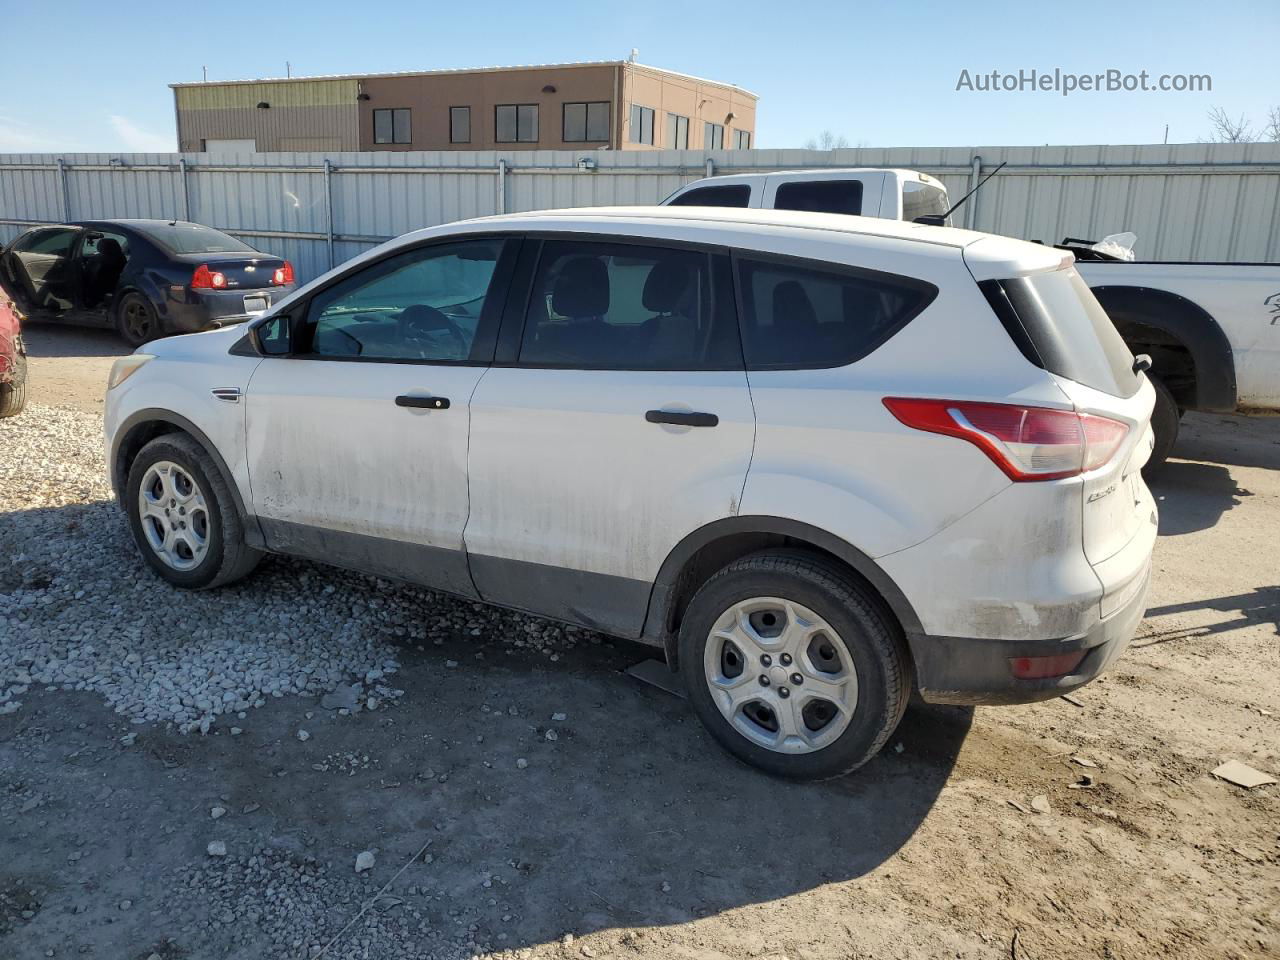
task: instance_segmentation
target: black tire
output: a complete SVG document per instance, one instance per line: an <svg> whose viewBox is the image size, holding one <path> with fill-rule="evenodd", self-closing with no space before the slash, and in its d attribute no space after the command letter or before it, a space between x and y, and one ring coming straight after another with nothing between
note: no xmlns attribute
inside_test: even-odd
<svg viewBox="0 0 1280 960"><path fill-rule="evenodd" d="M1147 462L1143 469L1143 475L1148 478L1157 475L1170 455L1178 437L1181 411L1169 390L1158 377L1148 375L1156 394L1156 398L1151 421L1154 438L1154 446Z"/></svg>
<svg viewBox="0 0 1280 960"><path fill-rule="evenodd" d="M129 345L136 348L163 335L160 321L152 304L142 294L131 292L121 298L116 307L115 314L115 331Z"/></svg>
<svg viewBox="0 0 1280 960"><path fill-rule="evenodd" d="M681 623L679 661L690 704L713 737L735 757L772 775L797 780L822 780L842 776L865 764L883 747L904 715L912 687L912 666L900 629L878 598L840 565L815 555L786 551L765 551L737 560L716 573L696 593ZM705 674L704 655L710 632L723 613L736 603L755 597L777 597L803 605L823 618L844 641L852 660L859 692L849 725L829 745L803 754L780 753L751 741L725 718L712 697Z"/></svg>
<svg viewBox="0 0 1280 960"><path fill-rule="evenodd" d="M262 552L245 544L242 522L226 480L218 467L200 444L187 434L175 432L162 435L148 442L136 455L129 468L123 501L135 541L145 560L160 577L177 586L188 589L208 589L223 586L246 576L256 567L262 556ZM208 551L199 564L190 570L179 570L167 564L153 549L144 532L138 506L140 489L147 470L158 461L171 461L188 472L204 494L208 516Z"/></svg>
<svg viewBox="0 0 1280 960"><path fill-rule="evenodd" d="M12 417L18 415L25 407L27 388L27 364L25 355L17 354L14 360L12 379L8 382L0 384L0 418Z"/></svg>

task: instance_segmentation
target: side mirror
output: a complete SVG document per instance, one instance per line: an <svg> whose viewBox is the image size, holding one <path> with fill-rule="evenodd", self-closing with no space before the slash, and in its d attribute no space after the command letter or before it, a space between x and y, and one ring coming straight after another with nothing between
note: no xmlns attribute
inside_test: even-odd
<svg viewBox="0 0 1280 960"><path fill-rule="evenodd" d="M263 356L285 356L292 352L291 315L283 312L254 323L250 328L249 335L256 351Z"/></svg>

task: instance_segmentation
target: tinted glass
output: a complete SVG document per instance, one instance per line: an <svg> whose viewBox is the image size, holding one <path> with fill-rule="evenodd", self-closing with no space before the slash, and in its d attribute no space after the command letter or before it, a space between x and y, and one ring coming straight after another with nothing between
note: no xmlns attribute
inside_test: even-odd
<svg viewBox="0 0 1280 960"><path fill-rule="evenodd" d="M567 142L573 142L586 141L586 123L587 105L583 103L565 103L563 110L563 133L562 138Z"/></svg>
<svg viewBox="0 0 1280 960"><path fill-rule="evenodd" d="M1130 396L1138 390L1142 379L1132 370L1134 357L1102 307L1074 267L1017 279L984 282L981 286L1014 340L1030 360L1049 372L1115 396Z"/></svg>
<svg viewBox="0 0 1280 960"><path fill-rule="evenodd" d="M517 109L517 122L518 126L517 135L519 142L535 142L539 139L538 124L538 105L520 105Z"/></svg>
<svg viewBox="0 0 1280 960"><path fill-rule="evenodd" d="M495 110L495 139L499 142L516 142L516 127L517 113L515 105L498 105Z"/></svg>
<svg viewBox="0 0 1280 960"><path fill-rule="evenodd" d="M704 123L704 149L723 149L724 143L724 129L723 125L710 123Z"/></svg>
<svg viewBox="0 0 1280 960"><path fill-rule="evenodd" d="M587 104L587 140L592 141L608 141L610 134L610 102L595 102Z"/></svg>
<svg viewBox="0 0 1280 960"><path fill-rule="evenodd" d="M748 369L840 366L860 359L888 340L935 297L938 290L927 283L883 273L744 258L739 260L740 288L743 299L742 334L744 353Z"/></svg>
<svg viewBox="0 0 1280 960"><path fill-rule="evenodd" d="M751 187L745 183L736 185L710 186L697 188L681 195L670 201L669 206L692 206L746 208L750 201Z"/></svg>
<svg viewBox="0 0 1280 960"><path fill-rule="evenodd" d="M373 110L374 134L374 144L385 144L393 142L393 124L392 111L384 109Z"/></svg>
<svg viewBox="0 0 1280 960"><path fill-rule="evenodd" d="M654 144L654 109L632 104L630 118L630 141L643 144Z"/></svg>
<svg viewBox="0 0 1280 960"><path fill-rule="evenodd" d="M252 246L210 227L188 222L148 224L136 228L169 252L180 254L257 252Z"/></svg>
<svg viewBox="0 0 1280 960"><path fill-rule="evenodd" d="M776 209L835 213L856 215L861 214L862 182L858 180L841 180L837 181L801 181L781 184L776 190L774 205Z"/></svg>
<svg viewBox="0 0 1280 960"><path fill-rule="evenodd" d="M451 142L458 143L466 143L471 141L470 122L470 107L465 107L450 107Z"/></svg>
<svg viewBox="0 0 1280 960"><path fill-rule="evenodd" d="M95 231L86 234L80 253L83 258L93 258L101 256L112 257L118 252L128 258L129 253L129 243L127 237L121 234L109 233ZM104 247L104 241L110 241Z"/></svg>
<svg viewBox="0 0 1280 960"><path fill-rule="evenodd" d="M72 245L77 235L77 231L70 229L47 229L34 231L16 242L13 247L14 252L66 256L70 254Z"/></svg>
<svg viewBox="0 0 1280 960"><path fill-rule="evenodd" d="M407 144L412 142L410 114L410 109L394 109L393 114L393 142L399 144Z"/></svg>
<svg viewBox="0 0 1280 960"><path fill-rule="evenodd" d="M750 139L751 135L749 131L739 130L734 132L733 137L734 145L734 149L750 149Z"/></svg>
<svg viewBox="0 0 1280 960"><path fill-rule="evenodd" d="M920 216L945 214L949 208L948 196L945 190L938 186L917 181L906 181L903 185L903 212L902 219L907 222L911 222Z"/></svg>
<svg viewBox="0 0 1280 960"><path fill-rule="evenodd" d="M688 149L688 141L689 121L687 117L668 113L667 121L666 146L670 149Z"/></svg>
<svg viewBox="0 0 1280 960"><path fill-rule="evenodd" d="M586 369L722 369L741 365L731 304L713 305L711 276L712 258L703 252L639 245L565 241L549 241L544 244L526 317L520 363Z"/></svg>
<svg viewBox="0 0 1280 960"><path fill-rule="evenodd" d="M503 243L498 240L474 240L414 250L388 259L359 272L315 297L310 305L298 352L318 356L389 360L463 361L470 358L482 312Z"/></svg>

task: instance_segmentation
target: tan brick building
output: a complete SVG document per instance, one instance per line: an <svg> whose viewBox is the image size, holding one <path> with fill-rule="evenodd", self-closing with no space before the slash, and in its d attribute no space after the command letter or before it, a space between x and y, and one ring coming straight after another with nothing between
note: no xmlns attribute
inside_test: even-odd
<svg viewBox="0 0 1280 960"><path fill-rule="evenodd" d="M747 149L755 146L756 95L743 89L629 61L608 61L549 65L350 76L174 84L179 148L185 152L336 150L687 149Z"/></svg>

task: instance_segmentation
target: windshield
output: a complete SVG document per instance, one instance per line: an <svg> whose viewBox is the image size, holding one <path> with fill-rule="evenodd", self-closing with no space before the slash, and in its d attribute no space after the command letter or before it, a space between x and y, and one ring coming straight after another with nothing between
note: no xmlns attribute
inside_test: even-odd
<svg viewBox="0 0 1280 960"><path fill-rule="evenodd" d="M255 248L218 230L199 224L182 222L148 225L137 229L171 253L184 254L257 252Z"/></svg>

